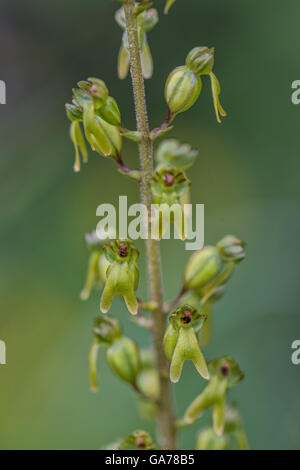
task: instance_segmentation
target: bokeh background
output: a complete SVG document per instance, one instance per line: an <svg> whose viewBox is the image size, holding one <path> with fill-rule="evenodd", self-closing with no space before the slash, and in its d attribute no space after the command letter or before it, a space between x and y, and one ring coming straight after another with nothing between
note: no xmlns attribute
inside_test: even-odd
<svg viewBox="0 0 300 470"><path fill-rule="evenodd" d="M138 199L138 189L132 182L118 174L113 163L91 153L89 164L78 174L73 173L73 148L68 136L68 125L63 104L70 99L71 89L78 80L91 76L102 77L119 103L127 127L134 128L134 111L129 78L121 83L116 76L116 60L122 33L112 17L120 4L112 0L93 0L65 2L58 0L2 0L0 7L0 78L7 82L7 105L0 107L0 150L1 237L0 292L1 303L0 338L7 343L7 365L0 367L0 449L97 449L137 428L153 429L151 423L143 422L136 411L134 395L125 384L120 383L106 367L102 349L100 356L101 389L96 395L89 392L87 354L91 339L92 318L98 313L98 294L84 304L79 297L86 269L87 255L83 235L97 225L96 208L101 202L117 202L119 194L127 194L132 202ZM199 157L191 172L193 202L205 203L205 243L214 243L224 234L232 232L248 242L247 260L237 267L226 296L217 304L213 340L205 355L210 358L231 354L246 373L245 381L231 391L231 399L240 405L252 449L300 449L300 367L291 364L291 342L300 336L299 303L299 136L300 108L291 104L291 82L299 77L299 1L260 0L178 0L167 17L162 14L164 0L155 0L162 20L149 36L155 63L154 77L146 84L151 127L157 126L165 118L166 108L163 97L164 82L171 69L183 63L186 53L196 45L216 46L216 73L222 84L222 102L229 115L220 126L215 120L209 84L206 79L199 101L193 108L176 119L176 131L170 135L199 148ZM184 264L189 254L179 242L162 243L165 294L170 300L179 289ZM181 413L204 384L190 364L184 367L183 380L174 387L177 412ZM140 345L149 345L148 335L131 323L122 301L115 300L112 311L121 321L127 335L134 337ZM198 425L182 433L181 448L192 448ZM133 166L138 164L135 145L125 143L125 160ZM138 295L146 297L144 252L141 257L142 280Z"/></svg>

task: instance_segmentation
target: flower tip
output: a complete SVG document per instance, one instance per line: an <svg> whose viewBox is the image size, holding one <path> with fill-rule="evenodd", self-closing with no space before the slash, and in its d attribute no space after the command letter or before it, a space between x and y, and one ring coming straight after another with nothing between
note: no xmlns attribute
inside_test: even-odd
<svg viewBox="0 0 300 470"><path fill-rule="evenodd" d="M86 290L82 290L80 294L80 299L84 301L88 299L89 295L89 294Z"/></svg>
<svg viewBox="0 0 300 470"><path fill-rule="evenodd" d="M171 375L170 376L170 381L173 383L178 383L179 381L179 377L175 377Z"/></svg>
<svg viewBox="0 0 300 470"><path fill-rule="evenodd" d="M206 372L208 373L203 374L202 377L207 380L210 380L210 375L208 371Z"/></svg>
<svg viewBox="0 0 300 470"><path fill-rule="evenodd" d="M129 311L133 316L134 314L134 316L138 314L138 308L134 308L136 309L129 309Z"/></svg>
<svg viewBox="0 0 300 470"><path fill-rule="evenodd" d="M217 433L217 436L222 436L223 432L223 426L219 426L221 427L217 427L215 430L216 435Z"/></svg>
<svg viewBox="0 0 300 470"><path fill-rule="evenodd" d="M98 392L99 391L99 387L95 385L91 385L90 387L90 391L94 393Z"/></svg>

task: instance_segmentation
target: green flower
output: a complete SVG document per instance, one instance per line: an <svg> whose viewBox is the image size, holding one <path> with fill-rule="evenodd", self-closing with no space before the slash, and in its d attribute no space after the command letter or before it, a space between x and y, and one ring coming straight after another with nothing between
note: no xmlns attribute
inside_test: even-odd
<svg viewBox="0 0 300 470"><path fill-rule="evenodd" d="M194 47L189 53L186 58L186 65L175 68L170 74L167 80L165 88L165 98L169 108L168 122L171 122L177 114L187 110L195 103L199 96L202 88L202 84L201 75L209 75L211 82L211 88L217 121L221 123L220 115L224 117L226 114L220 103L219 97L221 89L219 82L212 70L214 63L214 48L202 47Z"/></svg>
<svg viewBox="0 0 300 470"><path fill-rule="evenodd" d="M151 78L153 73L153 61L146 34L154 28L158 21L158 14L156 9L149 9L140 12L137 16L138 30L138 36L141 53L141 61L143 77L147 79ZM115 18L117 23L124 31L118 59L118 75L120 79L124 79L128 74L130 60L129 47L127 33L125 30L126 26L124 9L122 6L116 13Z"/></svg>
<svg viewBox="0 0 300 470"><path fill-rule="evenodd" d="M135 291L137 289L139 278L139 271L136 261L138 256L138 252L132 242L127 240L117 240L112 242L104 247L104 252L107 260L110 264L106 272L106 283L102 294L100 308L103 313L105 313L110 309L114 296L118 295L122 296L130 313L136 315L138 311L138 303L136 298Z"/></svg>
<svg viewBox="0 0 300 470"><path fill-rule="evenodd" d="M153 197L153 203L158 205L154 211L152 225L152 236L156 239L160 240L168 229L170 222L175 224L177 232L181 239L186 239L187 224L182 205L182 199L189 187L190 183L184 174L184 173L176 169L170 169L166 170L162 169L154 173L151 182L151 189Z"/></svg>
<svg viewBox="0 0 300 470"><path fill-rule="evenodd" d="M202 314L198 313L196 309L189 305L184 305L171 314L170 319L169 317L170 324L166 331L164 338L164 346L166 357L171 361L170 370L170 380L175 383L179 381L185 360L192 360L197 370L202 377L208 380L209 378L209 374L205 360L202 354L198 343L197 334L201 328L206 317Z"/></svg>
<svg viewBox="0 0 300 470"><path fill-rule="evenodd" d="M222 435L225 423L225 404L227 390L235 385L242 380L244 376L239 367L231 357L225 357L211 362L208 367L211 378L208 384L201 393L191 404L188 408L183 419L187 422L192 422L200 416L205 409L212 407L213 409L213 424L214 430L217 435Z"/></svg>
<svg viewBox="0 0 300 470"><path fill-rule="evenodd" d="M199 96L202 88L202 80L194 74L195 73L185 66L181 66L174 69L170 74L167 79L165 87L165 97L169 110L169 123L173 120L176 115L189 109L195 103Z"/></svg>

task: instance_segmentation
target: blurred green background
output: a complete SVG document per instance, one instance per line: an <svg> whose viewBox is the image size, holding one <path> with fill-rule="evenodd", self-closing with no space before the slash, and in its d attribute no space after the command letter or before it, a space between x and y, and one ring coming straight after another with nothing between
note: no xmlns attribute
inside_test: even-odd
<svg viewBox="0 0 300 470"><path fill-rule="evenodd" d="M82 235L97 226L96 207L103 202L117 202L119 194L128 194L130 201L137 201L138 190L134 183L119 175L111 162L91 153L89 164L78 174L73 173L73 148L68 136L68 125L63 104L70 99L71 89L78 80L91 76L103 77L119 104L127 127L134 128L134 111L129 78L121 83L116 76L116 60L122 34L112 15L121 4L111 0L93 0L65 2L58 0L2 0L0 8L0 78L7 82L7 106L0 106L0 146L1 242L0 289L1 307L0 338L7 343L7 365L0 367L0 449L88 449L99 448L137 428L153 429L139 418L131 390L115 378L106 366L102 349L100 361L101 389L96 395L89 392L87 354L91 339L92 318L98 313L98 294L85 303L79 300L88 255ZM299 302L299 134L300 108L291 104L291 82L299 78L299 1L260 0L178 0L167 17L162 14L164 0L155 0L162 20L149 36L155 63L155 75L146 85L151 127L157 126L165 118L166 108L163 97L164 82L171 69L183 63L187 52L196 45L216 46L216 73L222 84L222 103L229 114L221 125L217 124L213 111L209 83L205 81L200 99L193 108L176 119L176 133L169 134L200 149L191 177L193 202L205 203L205 242L214 243L226 233L233 233L247 241L247 260L237 267L226 296L217 304L213 340L205 355L210 358L231 354L245 371L246 379L231 392L231 398L240 405L252 449L300 449L300 367L291 364L291 342L300 337ZM171 299L180 287L183 266L189 254L179 242L162 243L165 297ZM184 367L183 379L175 388L177 413L181 413L204 384L190 364ZM149 342L148 335L132 324L122 302L116 299L112 311L121 321L126 332L144 346ZM181 448L193 448L196 426L182 433ZM125 159L132 167L138 163L135 145L126 142ZM142 253L139 295L146 297L144 253Z"/></svg>

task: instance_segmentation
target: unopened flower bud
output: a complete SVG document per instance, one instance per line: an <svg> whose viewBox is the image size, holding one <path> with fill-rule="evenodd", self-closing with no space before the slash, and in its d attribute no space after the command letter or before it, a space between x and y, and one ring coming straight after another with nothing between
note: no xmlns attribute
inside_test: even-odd
<svg viewBox="0 0 300 470"><path fill-rule="evenodd" d="M207 284L213 281L221 272L223 268L223 262L216 247L211 246L207 246L202 249L194 253L189 259L186 266L184 276L184 281L185 289L198 289L203 287Z"/></svg>
<svg viewBox="0 0 300 470"><path fill-rule="evenodd" d="M236 263L240 261L245 258L245 250L244 252L245 243L236 237L232 235L227 235L218 242L216 246L222 259L226 261Z"/></svg>
<svg viewBox="0 0 300 470"><path fill-rule="evenodd" d="M93 105L89 104L84 107L83 118L85 133L86 137L92 148L102 155L113 158L119 158L121 153L122 145L122 138L118 128L109 124L98 116L94 114L94 110Z"/></svg>
<svg viewBox="0 0 300 470"><path fill-rule="evenodd" d="M106 258L110 264L106 272L106 281L101 300L100 308L103 313L106 313L110 308L113 299L115 295L119 295L123 297L129 312L134 315L137 314L138 308L138 304L135 293L138 285L139 275L138 267L136 261L138 256L138 252L132 242L127 240L125 241L116 240L105 246L104 250Z"/></svg>
<svg viewBox="0 0 300 470"><path fill-rule="evenodd" d="M156 158L158 165L158 170L163 169L175 168L184 169L184 170L190 167L194 162L199 151L192 149L190 145L186 144L180 144L179 140L173 139L165 139L159 146L156 153Z"/></svg>
<svg viewBox="0 0 300 470"><path fill-rule="evenodd" d="M117 126L117 127L121 125L121 115L117 103L115 99L109 96L106 100L103 106L96 110L96 114L109 124L113 126Z"/></svg>
<svg viewBox="0 0 300 470"><path fill-rule="evenodd" d="M207 428L199 433L197 438L196 445L196 450L227 450L229 446L229 444L227 436L221 435L223 436L218 436L212 428Z"/></svg>
<svg viewBox="0 0 300 470"><path fill-rule="evenodd" d="M135 343L130 339L123 336L113 342L111 346L107 350L106 355L108 363L111 368L116 375L126 382L133 384L136 380L137 375L140 369L140 358L138 349Z"/></svg>
<svg viewBox="0 0 300 470"><path fill-rule="evenodd" d="M211 73L214 63L214 48L202 47L194 47L189 53L186 58L186 66L196 74L202 75Z"/></svg>
<svg viewBox="0 0 300 470"><path fill-rule="evenodd" d="M106 316L104 317L99 317L95 318L93 332L95 340L97 341L99 345L111 345L113 342L121 337L122 331L120 326L118 320L111 317Z"/></svg>
<svg viewBox="0 0 300 470"><path fill-rule="evenodd" d="M89 85L90 86L85 88L90 96L92 97L95 109L102 107L105 103L108 97L108 90L104 81L100 79L96 78L90 78L88 79ZM78 82L81 83L83 82Z"/></svg>
<svg viewBox="0 0 300 470"><path fill-rule="evenodd" d="M146 396L154 400L158 400L160 391L159 386L159 378L156 369L152 368L143 368L140 372L137 378L137 386L140 391Z"/></svg>
<svg viewBox="0 0 300 470"><path fill-rule="evenodd" d="M200 329L206 317L197 312L196 309L189 305L185 305L171 314L170 319L170 325L165 334L164 341L165 354L170 361L171 359L170 372L170 380L174 383L179 381L185 360L192 360L197 370L202 377L209 380L209 374L205 360L200 350L196 334Z"/></svg>
<svg viewBox="0 0 300 470"><path fill-rule="evenodd" d="M165 97L169 110L171 120L179 113L186 111L193 105L199 96L202 87L202 83L200 77L196 76L190 69L185 66L181 66L173 70L168 77L165 86Z"/></svg>
<svg viewBox="0 0 300 470"><path fill-rule="evenodd" d="M78 106L74 104L72 104L66 103L65 106L67 117L72 121L82 121L83 119L83 114L82 109Z"/></svg>
<svg viewBox="0 0 300 470"><path fill-rule="evenodd" d="M158 12L156 9L152 8L151 9L147 9L147 10L138 15L138 22L143 30L146 32L148 32L152 30L158 22Z"/></svg>

